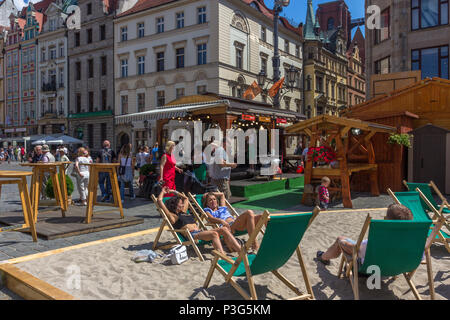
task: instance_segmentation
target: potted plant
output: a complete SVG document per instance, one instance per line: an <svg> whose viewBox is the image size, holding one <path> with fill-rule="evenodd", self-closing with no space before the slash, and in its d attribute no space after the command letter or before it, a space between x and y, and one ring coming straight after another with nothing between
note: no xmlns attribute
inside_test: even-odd
<svg viewBox="0 0 450 320"><path fill-rule="evenodd" d="M321 147L310 147L308 150L308 156L313 160L311 161L318 163L320 167L320 165L328 165L332 162L336 160L336 154L334 150L332 148L324 146L319 146Z"/></svg>
<svg viewBox="0 0 450 320"><path fill-rule="evenodd" d="M69 206L71 203L71 196L74 190L74 185L72 180L67 174L66 176L66 183L68 198ZM53 180L49 179L46 186L45 191L47 197L51 199L55 199L55 196L53 190L53 186L52 181ZM59 173L58 176L60 183L62 183L61 178Z"/></svg>

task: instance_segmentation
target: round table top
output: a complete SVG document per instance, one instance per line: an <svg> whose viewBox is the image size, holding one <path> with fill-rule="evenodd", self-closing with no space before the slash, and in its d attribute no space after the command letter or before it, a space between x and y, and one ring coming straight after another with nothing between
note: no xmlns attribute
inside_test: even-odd
<svg viewBox="0 0 450 320"><path fill-rule="evenodd" d="M29 176L33 175L33 173L28 171L14 171L4 170L0 170L0 178L20 178L25 176Z"/></svg>
<svg viewBox="0 0 450 320"><path fill-rule="evenodd" d="M68 161L70 162L65 161L67 162L49 162L43 163L45 162L31 163L22 163L19 165L24 166L32 167L35 166L56 166L66 164L71 164L72 162Z"/></svg>

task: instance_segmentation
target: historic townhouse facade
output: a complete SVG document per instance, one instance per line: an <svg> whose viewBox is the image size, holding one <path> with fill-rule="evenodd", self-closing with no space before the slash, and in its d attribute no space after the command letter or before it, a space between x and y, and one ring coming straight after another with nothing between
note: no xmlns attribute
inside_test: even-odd
<svg viewBox="0 0 450 320"><path fill-rule="evenodd" d="M367 30L366 35L366 65L367 83L370 84L370 79L373 74L382 74L418 70L422 71L422 78L431 77L437 77L449 79L449 67L450 27L449 21L450 7L449 0L365 0L366 8L371 5L378 5L381 10L381 29ZM368 84L367 93L368 98L372 97L371 88Z"/></svg>
<svg viewBox="0 0 450 320"><path fill-rule="evenodd" d="M314 14L312 0L308 0L306 23L303 28L304 34L304 108L304 112L308 118L323 114L338 115L340 110L347 107L348 102L347 75L347 68L348 62L346 54L347 48L346 34L343 29L337 28L334 24L327 26L326 31L322 30L319 21Z"/></svg>
<svg viewBox="0 0 450 320"><path fill-rule="evenodd" d="M67 133L68 100L69 94L68 78L67 31L65 25L65 20L68 16L63 10L65 1L60 0L56 0L49 5L45 12L46 18L42 31L38 38L38 66L39 70L38 75L38 109L37 107L38 116L39 134L49 135Z"/></svg>
<svg viewBox="0 0 450 320"><path fill-rule="evenodd" d="M263 1L233 0L161 1L157 4L140 0L133 8L118 15L114 24L115 46L114 64L115 74L115 114L120 115L141 112L161 107L178 98L210 92L224 96L229 96L242 98L245 91L256 79L260 71L264 69L270 82L272 78L273 36L272 30L273 18ZM302 28L294 28L283 18L280 22L279 39L281 55L281 72L283 77L289 67L293 66L300 71L293 90L283 97L280 108L301 112ZM155 122L134 121L116 126L116 140L119 145L129 141L136 145L146 143L151 144L157 139ZM255 100L270 102L266 91ZM182 125L175 121L170 121L169 127L173 129Z"/></svg>
<svg viewBox="0 0 450 320"><path fill-rule="evenodd" d="M348 77L347 84L348 82L348 105L349 107L365 102L366 97L365 96L366 85L365 80L364 65L360 53L359 48L356 44L349 49L347 53L348 65L347 71Z"/></svg>
<svg viewBox="0 0 450 320"><path fill-rule="evenodd" d="M95 152L101 149L103 140L108 139L114 144L113 134L114 130L113 112L114 100L114 77L113 58L114 34L113 29L114 1L110 0L99 1L95 0L79 0L78 5L81 11L81 29L69 29L68 34L69 78L68 82L69 90L69 101L68 134L80 139Z"/></svg>
<svg viewBox="0 0 450 320"><path fill-rule="evenodd" d="M5 107L4 76L5 73L4 68L4 56L5 40L7 33L6 28L1 26L0 27L0 136L1 138L4 134L5 116Z"/></svg>

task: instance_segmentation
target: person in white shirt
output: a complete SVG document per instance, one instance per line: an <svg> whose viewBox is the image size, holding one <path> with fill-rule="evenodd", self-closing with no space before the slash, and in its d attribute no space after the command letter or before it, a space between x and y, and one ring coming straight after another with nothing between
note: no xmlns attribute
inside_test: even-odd
<svg viewBox="0 0 450 320"><path fill-rule="evenodd" d="M143 166L148 163L149 157L150 155L149 150L150 149L146 146L139 148L139 152L136 157L137 167L138 170Z"/></svg>
<svg viewBox="0 0 450 320"><path fill-rule="evenodd" d="M86 164L92 163L92 160L89 155L88 151L84 147L80 147L77 153L78 157L76 159L75 163L74 168L78 175L77 178L77 185L80 196L80 204L85 207L87 204L88 187L89 181L89 166Z"/></svg>
<svg viewBox="0 0 450 320"><path fill-rule="evenodd" d="M339 258L343 250L347 254L352 255L353 250L357 243L353 240L344 236L340 236L335 241L332 246L330 246L326 252L318 251L316 256L318 261L319 261L326 265L329 265L331 259ZM406 207L402 205L398 204L392 204L388 207L386 215L385 220L413 220L413 216L410 210ZM361 266L364 262L367 245L368 240L363 240L360 246L358 253L358 262Z"/></svg>

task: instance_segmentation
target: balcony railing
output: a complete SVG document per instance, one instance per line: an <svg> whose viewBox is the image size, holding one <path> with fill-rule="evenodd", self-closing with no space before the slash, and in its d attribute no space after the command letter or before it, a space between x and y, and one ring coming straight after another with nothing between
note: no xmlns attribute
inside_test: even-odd
<svg viewBox="0 0 450 320"><path fill-rule="evenodd" d="M56 82L48 82L50 83L45 83L42 85L42 89L41 91L45 92L49 92L56 91Z"/></svg>

